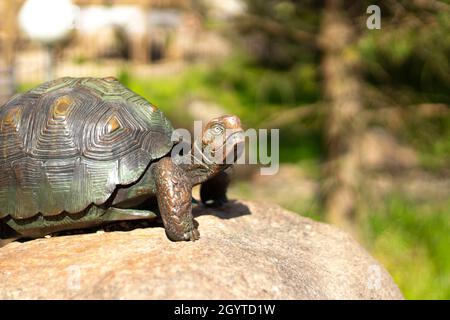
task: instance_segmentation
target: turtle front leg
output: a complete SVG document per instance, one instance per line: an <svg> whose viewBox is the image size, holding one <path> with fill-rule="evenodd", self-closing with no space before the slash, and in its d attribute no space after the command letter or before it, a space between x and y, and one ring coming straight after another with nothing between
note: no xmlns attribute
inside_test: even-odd
<svg viewBox="0 0 450 320"><path fill-rule="evenodd" d="M192 185L187 175L178 165L174 164L170 158L164 158L154 164L153 169L154 178L156 183L156 192L159 209L168 238L173 241L192 240L190 241L198 240L200 235L194 224L192 213L191 194L192 196Z"/></svg>
<svg viewBox="0 0 450 320"><path fill-rule="evenodd" d="M230 182L229 174L225 171L221 171L211 178L201 184L200 191L200 195L202 203L208 206L219 207L229 201L226 195L227 189Z"/></svg>

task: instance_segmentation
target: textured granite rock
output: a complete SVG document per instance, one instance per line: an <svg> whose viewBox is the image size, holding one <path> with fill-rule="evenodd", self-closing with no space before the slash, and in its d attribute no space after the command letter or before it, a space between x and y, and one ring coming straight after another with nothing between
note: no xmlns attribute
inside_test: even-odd
<svg viewBox="0 0 450 320"><path fill-rule="evenodd" d="M202 239L195 242L169 242L162 227L143 228L124 232L102 232L45 238L22 243L14 242L0 248L0 299L204 299L402 299L401 293L387 272L357 243L348 235L329 225L306 219L272 204L249 202L234 202L219 210L198 207L195 212Z"/></svg>

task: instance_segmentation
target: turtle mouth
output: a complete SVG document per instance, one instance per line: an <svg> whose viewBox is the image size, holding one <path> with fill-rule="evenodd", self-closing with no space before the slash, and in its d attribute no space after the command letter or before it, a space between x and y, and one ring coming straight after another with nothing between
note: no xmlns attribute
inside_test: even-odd
<svg viewBox="0 0 450 320"><path fill-rule="evenodd" d="M240 157L244 149L245 136L242 130L238 130L227 137L226 141L222 147L222 149L224 148L227 153L224 159L226 164L234 164Z"/></svg>

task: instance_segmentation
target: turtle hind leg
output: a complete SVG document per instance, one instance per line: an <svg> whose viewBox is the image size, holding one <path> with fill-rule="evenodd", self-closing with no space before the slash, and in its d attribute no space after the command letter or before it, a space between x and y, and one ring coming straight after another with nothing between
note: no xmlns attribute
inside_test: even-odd
<svg viewBox="0 0 450 320"><path fill-rule="evenodd" d="M69 230L81 229L97 227L107 223L113 222L146 219L153 219L157 216L154 212L146 210L122 209L112 207L104 209L96 206L91 206L82 213L74 214L63 214L55 216L45 216L40 215L27 220L17 220L11 219L5 223L23 238L38 238L53 233Z"/></svg>
<svg viewBox="0 0 450 320"><path fill-rule="evenodd" d="M220 207L229 201L226 194L230 181L229 175L226 171L222 171L217 174L211 178L202 183L200 189L200 195L202 203L207 206L214 207Z"/></svg>

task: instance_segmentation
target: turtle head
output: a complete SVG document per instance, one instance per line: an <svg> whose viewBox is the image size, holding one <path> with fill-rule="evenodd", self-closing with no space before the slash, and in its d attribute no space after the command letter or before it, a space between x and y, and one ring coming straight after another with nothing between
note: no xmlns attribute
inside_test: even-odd
<svg viewBox="0 0 450 320"><path fill-rule="evenodd" d="M237 116L224 115L210 120L204 128L202 133L201 142L202 152L204 161L209 164L222 165L227 167L235 162L242 152L244 145L244 134L240 120Z"/></svg>

